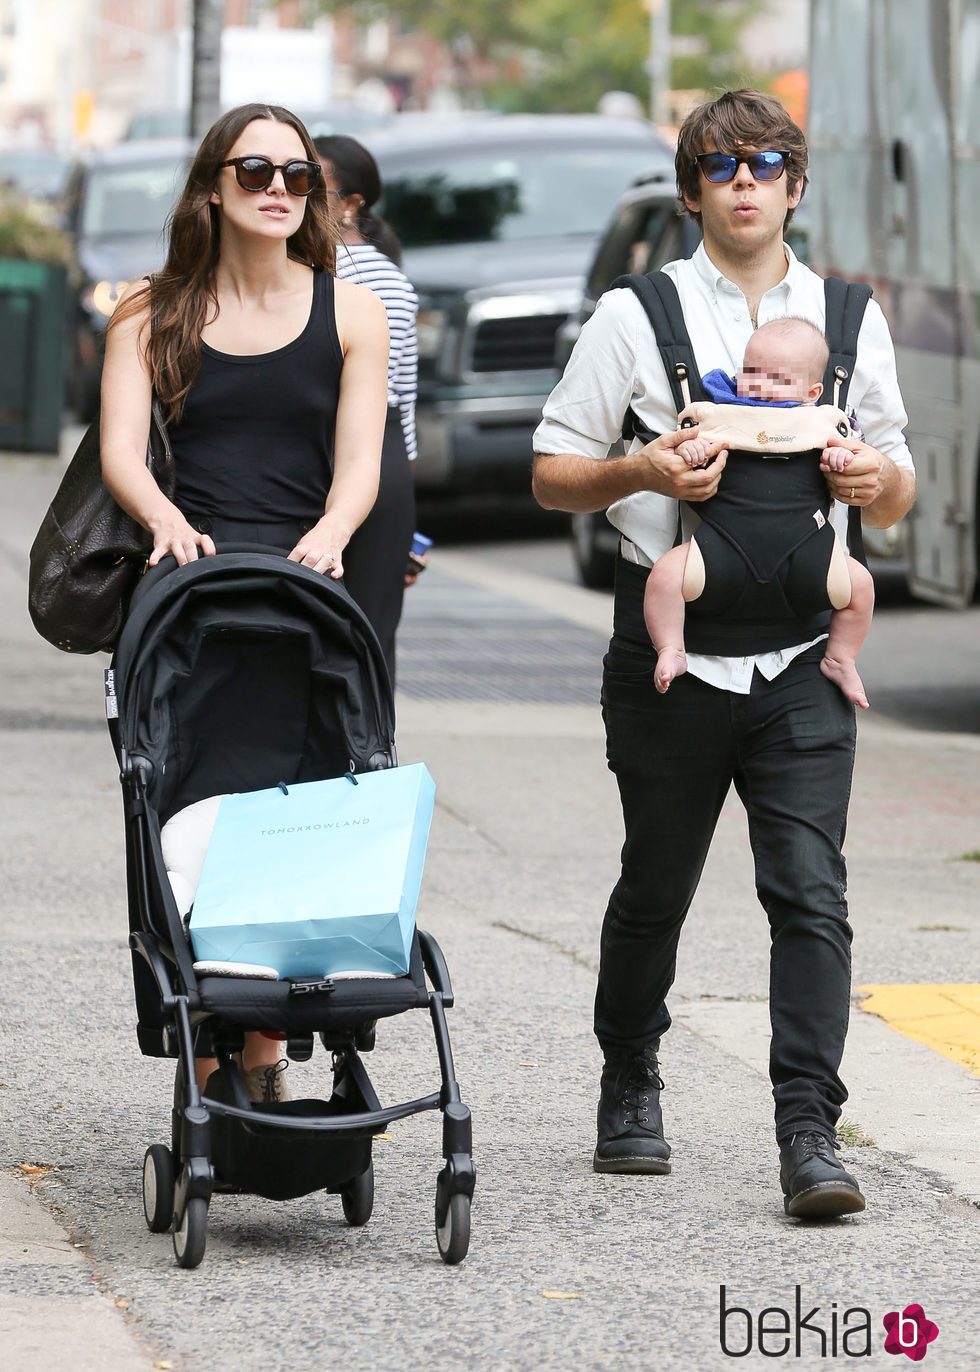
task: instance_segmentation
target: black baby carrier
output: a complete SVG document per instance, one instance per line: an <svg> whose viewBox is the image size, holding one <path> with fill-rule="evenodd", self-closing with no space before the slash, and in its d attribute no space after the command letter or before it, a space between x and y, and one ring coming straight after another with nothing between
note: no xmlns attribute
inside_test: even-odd
<svg viewBox="0 0 980 1372"><path fill-rule="evenodd" d="M690 652L736 656L767 652L815 639L828 631L831 610L825 586L835 534L829 521L831 497L819 464L820 448L792 453L772 439L786 410L761 408L746 412L759 415L760 434L751 451L731 448L716 495L689 507L701 521L696 535L706 566L705 592L686 606L685 644ZM662 271L646 275L619 277L610 288L627 287L635 293L650 320L679 415L706 399L674 282ZM830 278L825 281L826 337L830 353L820 403L844 408L855 360L858 335L871 288ZM851 555L864 562L860 509L848 508L848 542ZM651 441L653 436L630 410L624 426L624 438ZM837 423L843 437L850 435L845 423Z"/></svg>
<svg viewBox="0 0 980 1372"><path fill-rule="evenodd" d="M230 546L179 569L169 557L142 578L106 679L107 716L119 763L125 814L128 897L140 1047L144 1054L178 1059L170 1145L152 1145L144 1161L144 1212L151 1232L172 1232L177 1263L194 1268L203 1258L209 1202L216 1191L244 1192L281 1200L321 1190L339 1193L349 1224L365 1224L373 1205L372 1139L392 1121L426 1110L441 1110L444 1163L436 1183L435 1222L439 1252L448 1264L466 1256L474 1180L469 1109L460 1101L445 1016L454 999L445 959L432 935L416 930L407 976L263 979L198 973L164 862L160 829L173 814L204 798L394 768L394 704L383 656L368 621L341 585L265 547ZM382 1107L361 1058L374 1047L376 1022L417 1008L431 1015L441 1072L440 1088L422 1098ZM284 1033L287 1057L309 1060L317 1042L329 1053L325 1098L258 1103L249 1101L236 1057L250 1029ZM219 1065L202 1096L195 1080L195 1048L199 1056L216 1055Z"/></svg>

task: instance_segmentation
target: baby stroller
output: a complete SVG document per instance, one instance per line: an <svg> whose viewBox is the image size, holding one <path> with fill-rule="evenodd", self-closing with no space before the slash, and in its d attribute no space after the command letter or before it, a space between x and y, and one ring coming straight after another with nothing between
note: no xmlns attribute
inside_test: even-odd
<svg viewBox="0 0 980 1372"><path fill-rule="evenodd" d="M366 618L341 586L267 547L232 545L179 569L169 558L142 578L106 679L107 716L119 763L125 810L128 896L140 1048L144 1055L178 1058L170 1147L155 1143L146 1151L143 1174L143 1212L152 1233L172 1232L176 1262L193 1269L204 1256L208 1208L214 1192L237 1192L284 1200L322 1190L339 1194L348 1224L366 1224L373 1206L372 1140L391 1122L428 1109L443 1112L443 1165L436 1182L435 1224L438 1249L446 1264L458 1263L467 1255L473 1181L470 1112L460 1099L445 1016L454 999L445 959L432 935L416 930L407 975L385 978L255 980L247 976L199 975L163 859L160 829L173 814L206 797L396 767L392 694L381 650ZM374 1047L376 1020L424 1007L431 1016L441 1073L440 1090L404 1103L382 1107L360 1056ZM246 1029L284 1032L288 1058L309 1060L317 1038L332 1057L332 1088L327 1099L250 1103L237 1060ZM206 1034L219 1065L201 1095L193 1066Z"/></svg>

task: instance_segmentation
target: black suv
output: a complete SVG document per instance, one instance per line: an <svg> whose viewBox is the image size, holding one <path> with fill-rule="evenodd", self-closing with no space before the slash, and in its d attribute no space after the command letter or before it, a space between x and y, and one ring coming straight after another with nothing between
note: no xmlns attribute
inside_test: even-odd
<svg viewBox="0 0 980 1372"><path fill-rule="evenodd" d="M672 151L647 122L591 116L496 116L411 118L365 137L379 162L386 192L378 210L393 224L405 248L404 269L420 295L419 456L416 481L424 493L528 492L532 434L558 373L555 363L556 334L580 305L586 273L611 205L638 174L672 165Z"/></svg>
<svg viewBox="0 0 980 1372"><path fill-rule="evenodd" d="M73 243L69 268L70 296L70 397L79 421L87 424L98 411L103 333L118 299L129 283L160 268L166 256L166 220L186 176L194 145L190 140L127 143L87 153L72 169L63 199L64 223Z"/></svg>

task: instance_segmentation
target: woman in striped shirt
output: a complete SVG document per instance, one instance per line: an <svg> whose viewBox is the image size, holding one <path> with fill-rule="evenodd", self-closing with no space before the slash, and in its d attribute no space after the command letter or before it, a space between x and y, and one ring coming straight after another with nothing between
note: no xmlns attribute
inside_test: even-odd
<svg viewBox="0 0 980 1372"><path fill-rule="evenodd" d="M417 377L416 292L399 267L402 248L392 228L370 210L383 191L378 167L371 153L353 138L336 134L315 139L332 205L339 222L341 242L337 245L336 276L367 286L379 295L387 313L390 337L388 373L388 417L385 429L379 494L374 508L352 538L344 555L344 582L375 628L394 680L395 634L401 614L404 589L417 575L408 571L408 556L415 525L415 496L410 464L416 457L415 412Z"/></svg>

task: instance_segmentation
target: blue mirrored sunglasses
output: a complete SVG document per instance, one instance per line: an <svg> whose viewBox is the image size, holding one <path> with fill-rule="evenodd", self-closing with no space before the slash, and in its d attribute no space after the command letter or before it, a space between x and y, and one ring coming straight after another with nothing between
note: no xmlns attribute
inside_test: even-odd
<svg viewBox="0 0 980 1372"><path fill-rule="evenodd" d="M706 152L696 156L695 161L706 180L714 184L728 183L735 178L739 165L745 164L754 179L762 181L776 181L784 174L790 153L783 151L767 150L747 155L739 156L715 152Z"/></svg>

